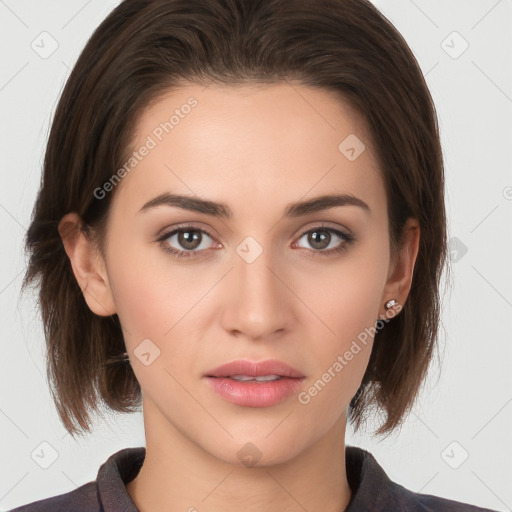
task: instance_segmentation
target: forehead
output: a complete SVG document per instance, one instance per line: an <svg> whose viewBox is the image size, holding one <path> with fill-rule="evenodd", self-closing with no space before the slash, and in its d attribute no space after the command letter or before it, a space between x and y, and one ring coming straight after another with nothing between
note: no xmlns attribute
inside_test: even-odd
<svg viewBox="0 0 512 512"><path fill-rule="evenodd" d="M378 201L383 192L383 184L364 121L352 107L333 92L322 89L283 82L269 85L222 86L187 84L169 91L151 104L140 116L134 128L131 149L140 154L118 186L115 195L140 206L141 201L165 192L182 193L233 204L233 210L246 208L248 200L264 205L266 199L281 203L296 201L308 195L316 196L334 191L362 196L369 202Z"/></svg>

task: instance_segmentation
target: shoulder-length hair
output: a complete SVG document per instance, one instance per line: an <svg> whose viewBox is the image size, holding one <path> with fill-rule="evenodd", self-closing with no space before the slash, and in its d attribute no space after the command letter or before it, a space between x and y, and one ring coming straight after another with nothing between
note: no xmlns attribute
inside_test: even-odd
<svg viewBox="0 0 512 512"><path fill-rule="evenodd" d="M372 405L385 412L385 420L376 434L389 433L402 422L418 394L435 350L440 318L439 282L446 258L446 233L443 162L435 107L420 68L411 50L396 28L367 0L123 0L93 33L74 66L57 105L45 153L42 181L24 244L30 259L21 290L38 278L39 300L47 348L47 373L52 396L64 426L73 435L90 430L90 412L98 410L102 400L112 411L131 412L141 406L141 388L130 365L108 364L126 350L118 316L100 317L90 311L74 275L57 228L62 216L76 211L84 222L84 232L93 234L103 255L106 220L114 191L99 199L94 192L106 182L132 153L132 129L144 109L181 83L211 84L268 84L289 81L334 92L355 109L365 121L385 183L392 256L400 246L402 229L409 216L419 220L420 244L409 296L400 313L376 333L371 356L359 390L349 404L349 419L357 430Z"/></svg>

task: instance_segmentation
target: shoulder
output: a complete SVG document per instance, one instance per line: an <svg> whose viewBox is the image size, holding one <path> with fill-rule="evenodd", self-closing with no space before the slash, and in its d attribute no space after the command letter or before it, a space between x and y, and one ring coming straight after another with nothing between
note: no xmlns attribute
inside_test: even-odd
<svg viewBox="0 0 512 512"><path fill-rule="evenodd" d="M463 502L453 500L432 495L415 493L396 483L392 482L391 484L394 488L401 502L402 510L422 512L497 512L487 508L483 508Z"/></svg>
<svg viewBox="0 0 512 512"><path fill-rule="evenodd" d="M136 447L134 448L124 448L113 454L102 464L98 471L96 480L86 483L70 492L33 502L14 509L8 512L105 512L105 510L121 510L125 512L138 512L124 485L136 476L145 458L145 447Z"/></svg>
<svg viewBox="0 0 512 512"><path fill-rule="evenodd" d="M53 512L73 510L73 512L103 512L103 508L100 503L98 495L97 483L95 482L89 482L67 493L26 504L11 510L10 512Z"/></svg>
<svg viewBox="0 0 512 512"><path fill-rule="evenodd" d="M416 493L391 480L371 453L359 447L347 446L346 451L346 458L347 474L353 495L346 512L358 512L364 510L372 510L372 512L386 512L390 511L397 512L497 512L490 509L480 507L462 502L427 494Z"/></svg>

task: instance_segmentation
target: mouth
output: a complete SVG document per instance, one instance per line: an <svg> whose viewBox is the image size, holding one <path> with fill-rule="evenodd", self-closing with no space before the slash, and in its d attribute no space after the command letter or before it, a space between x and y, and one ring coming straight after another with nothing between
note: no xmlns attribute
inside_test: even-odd
<svg viewBox="0 0 512 512"><path fill-rule="evenodd" d="M221 377L217 377L211 376L214 378L229 378L236 381L243 382L270 382L280 380L284 377L280 375L265 375L259 376L253 377L255 376L241 375L234 375L232 376Z"/></svg>
<svg viewBox="0 0 512 512"><path fill-rule="evenodd" d="M258 363L242 360L238 360L221 366L209 372L204 376L211 389L227 401L240 406L251 407L268 407L276 405L284 401L299 390L302 381L305 377L302 373L290 366L280 361L274 360L269 360Z"/></svg>

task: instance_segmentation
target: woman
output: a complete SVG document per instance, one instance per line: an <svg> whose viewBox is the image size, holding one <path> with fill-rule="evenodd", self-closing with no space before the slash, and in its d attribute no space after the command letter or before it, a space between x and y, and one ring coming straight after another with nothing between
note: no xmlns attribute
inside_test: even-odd
<svg viewBox="0 0 512 512"><path fill-rule="evenodd" d="M48 143L42 185L26 240L31 259L23 286L39 279L41 308L48 343L48 371L60 417L71 435L89 430L90 414L103 402L114 411L129 412L142 405L147 447L124 449L112 455L100 469L97 479L71 492L15 509L106 511L233 510L242 506L249 511L486 510L448 499L414 493L391 481L370 453L344 444L347 420L357 429L379 410L386 414L377 434L387 435L400 425L413 404L433 357L440 315L438 287L446 256L443 162L434 106L417 62L398 31L365 0L125 0L96 30L76 63L58 105Z"/></svg>

